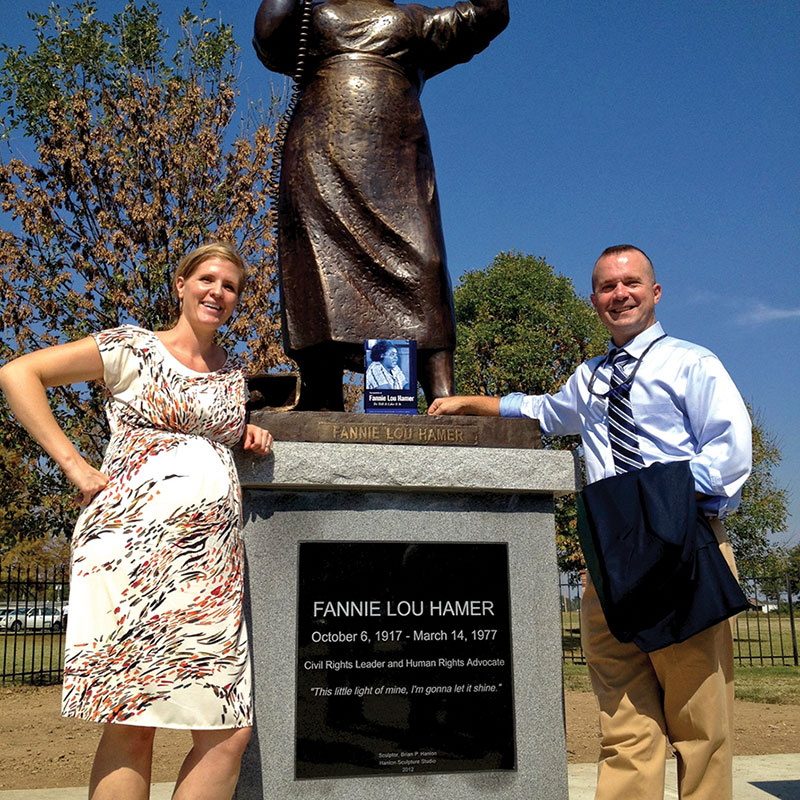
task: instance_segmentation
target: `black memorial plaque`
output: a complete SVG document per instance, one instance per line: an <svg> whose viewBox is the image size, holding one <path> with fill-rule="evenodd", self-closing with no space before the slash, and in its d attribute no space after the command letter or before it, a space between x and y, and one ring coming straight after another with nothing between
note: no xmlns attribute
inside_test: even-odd
<svg viewBox="0 0 800 800"><path fill-rule="evenodd" d="M507 545L492 543L344 543L310 542L299 544L296 778L300 779L498 770L516 769Z"/></svg>

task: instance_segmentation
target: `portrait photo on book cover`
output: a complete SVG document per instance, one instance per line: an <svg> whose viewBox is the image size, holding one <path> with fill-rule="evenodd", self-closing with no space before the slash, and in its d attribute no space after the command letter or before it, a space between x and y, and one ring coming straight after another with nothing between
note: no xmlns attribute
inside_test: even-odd
<svg viewBox="0 0 800 800"><path fill-rule="evenodd" d="M416 413L417 405L416 364L416 341L395 339L365 339L365 381L364 404L365 412L396 413Z"/></svg>

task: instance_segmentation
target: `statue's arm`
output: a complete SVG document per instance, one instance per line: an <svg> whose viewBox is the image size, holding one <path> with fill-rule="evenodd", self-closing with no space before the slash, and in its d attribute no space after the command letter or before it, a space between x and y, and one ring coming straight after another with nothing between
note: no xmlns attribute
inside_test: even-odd
<svg viewBox="0 0 800 800"><path fill-rule="evenodd" d="M487 47L491 41L507 27L509 20L508 0L468 0L456 3L452 6L433 9L416 6L408 6L421 15L422 24L421 28L423 45L420 53L423 62L421 66L425 78L431 77L457 64L464 63Z"/></svg>
<svg viewBox="0 0 800 800"><path fill-rule="evenodd" d="M300 0L262 0L255 19L253 44L260 60L271 70L292 75L296 63L301 6Z"/></svg>

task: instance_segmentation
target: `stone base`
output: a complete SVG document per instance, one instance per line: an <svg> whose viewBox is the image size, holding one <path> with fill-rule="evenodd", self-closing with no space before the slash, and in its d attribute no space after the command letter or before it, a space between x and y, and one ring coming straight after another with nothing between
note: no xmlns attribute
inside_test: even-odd
<svg viewBox="0 0 800 800"><path fill-rule="evenodd" d="M570 453L548 451L299 443L278 442L273 459L258 461L240 453L237 460L243 485L249 582L248 621L252 640L255 683L256 733L246 755L236 797L240 800L286 800L293 798L336 800L392 800L498 798L564 800L568 798L563 707L559 589L556 563L552 495L576 489L575 463ZM301 542L388 542L505 543L508 547L516 742L516 770L295 780L295 733L297 653L298 546Z"/></svg>

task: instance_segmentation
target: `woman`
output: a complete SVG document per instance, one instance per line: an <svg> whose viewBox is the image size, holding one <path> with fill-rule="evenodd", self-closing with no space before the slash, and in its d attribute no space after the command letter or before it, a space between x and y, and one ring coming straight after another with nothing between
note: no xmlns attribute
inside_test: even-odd
<svg viewBox="0 0 800 800"><path fill-rule="evenodd" d="M227 243L201 245L182 259L173 283L180 306L179 320L171 330L152 332L129 325L26 355L0 368L0 385L16 418L59 465L77 489L82 510L73 537L70 614L65 657L62 715L106 723L89 780L92 800L137 800L149 797L153 736L157 727L191 729L194 743L178 775L174 798L220 800L232 797L251 727L250 664L242 609L243 579L240 492L230 447L241 441L246 450L265 455L272 450L271 434L245 422L246 383L242 363L215 343L215 333L233 314L245 281L245 267L238 253ZM100 471L88 464L56 423L47 400L46 387L90 380L103 380L111 438Z"/></svg>
<svg viewBox="0 0 800 800"><path fill-rule="evenodd" d="M282 160L279 209L279 243L284 339L288 354L299 363L303 381L302 408L341 407L342 367L361 371L363 340L373 338L417 340L420 381L429 400L454 393L452 357L455 344L454 316L430 142L419 99L424 81L480 52L508 24L508 0L474 0L443 8L396 4L391 0L313 0L311 11L303 92L290 123ZM294 74L303 15L300 0L262 0L255 22L255 48L268 69Z"/></svg>
<svg viewBox="0 0 800 800"><path fill-rule="evenodd" d="M388 341L380 340L370 349L370 356L371 362L366 372L366 389L379 389L398 390L406 388L408 382L405 375L398 364L399 356L397 348Z"/></svg>

